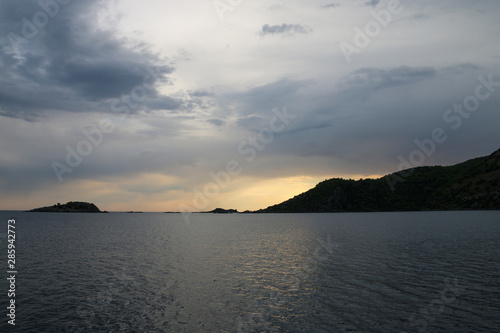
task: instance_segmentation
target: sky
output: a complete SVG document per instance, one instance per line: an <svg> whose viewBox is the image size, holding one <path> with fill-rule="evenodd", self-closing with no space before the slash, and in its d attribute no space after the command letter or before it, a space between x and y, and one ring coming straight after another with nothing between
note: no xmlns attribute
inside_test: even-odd
<svg viewBox="0 0 500 333"><path fill-rule="evenodd" d="M0 210L21 210L71 201L88 201L107 211L207 211L217 207L252 210L279 203L309 189L322 180L332 178L376 178L409 167L424 165L450 165L489 154L500 148L500 2L495 0L420 0L280 1L214 0L196 1L144 0L83 1L59 0L3 0L0 4Z"/></svg>

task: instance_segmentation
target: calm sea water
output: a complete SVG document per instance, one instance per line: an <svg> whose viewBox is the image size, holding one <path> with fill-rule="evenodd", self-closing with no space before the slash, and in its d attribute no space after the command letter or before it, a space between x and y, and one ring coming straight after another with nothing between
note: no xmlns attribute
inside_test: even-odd
<svg viewBox="0 0 500 333"><path fill-rule="evenodd" d="M7 324L7 268L2 269L0 304L3 312L0 331L45 332L500 332L500 211L482 212L431 212L397 213L229 215L194 214L189 224L179 214L134 213L82 214L0 212L0 226L3 267L7 266L7 218L16 218L16 327Z"/></svg>

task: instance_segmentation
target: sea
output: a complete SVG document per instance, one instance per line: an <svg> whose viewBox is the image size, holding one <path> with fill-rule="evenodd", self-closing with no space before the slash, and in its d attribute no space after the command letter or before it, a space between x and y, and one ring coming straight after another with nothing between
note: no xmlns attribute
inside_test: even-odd
<svg viewBox="0 0 500 333"><path fill-rule="evenodd" d="M94 214L86 213L37 213L0 211L1 280L0 291L1 318L0 332L399 332L500 332L500 211L405 212L375 213L275 214L223 214L123 213Z"/></svg>

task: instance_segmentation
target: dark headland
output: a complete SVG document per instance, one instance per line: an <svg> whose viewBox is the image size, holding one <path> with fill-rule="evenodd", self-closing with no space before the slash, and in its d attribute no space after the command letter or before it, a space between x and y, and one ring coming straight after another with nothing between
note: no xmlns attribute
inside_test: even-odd
<svg viewBox="0 0 500 333"><path fill-rule="evenodd" d="M106 213L102 211L96 206L92 203L82 202L69 202L63 205L59 203L52 206L42 207L27 211L30 212L60 212L81 213Z"/></svg>
<svg viewBox="0 0 500 333"><path fill-rule="evenodd" d="M326 180L318 184L312 189L282 203L259 210L254 213L299 213L322 212L367 212L390 211L461 210L500 210L500 149L490 155L474 159L452 166L439 166L417 167L390 174L378 179L371 179L349 180L338 178Z"/></svg>

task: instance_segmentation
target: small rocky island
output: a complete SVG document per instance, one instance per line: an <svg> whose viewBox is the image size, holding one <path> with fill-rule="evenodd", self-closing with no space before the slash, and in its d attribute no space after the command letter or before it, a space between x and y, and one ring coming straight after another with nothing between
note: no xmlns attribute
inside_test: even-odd
<svg viewBox="0 0 500 333"><path fill-rule="evenodd" d="M229 209L217 208L211 211L205 212L204 213L221 214L231 214L240 213L235 209Z"/></svg>
<svg viewBox="0 0 500 333"><path fill-rule="evenodd" d="M42 207L27 211L30 212L60 212L81 213L106 213L102 211L96 206L92 203L82 202L69 202L65 204L58 203L52 206Z"/></svg>

